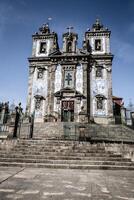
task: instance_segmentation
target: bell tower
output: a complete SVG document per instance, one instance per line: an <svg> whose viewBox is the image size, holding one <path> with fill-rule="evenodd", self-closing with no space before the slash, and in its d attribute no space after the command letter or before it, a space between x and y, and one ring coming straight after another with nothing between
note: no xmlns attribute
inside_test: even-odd
<svg viewBox="0 0 134 200"><path fill-rule="evenodd" d="M92 26L91 30L89 29L85 34L85 43L89 45L87 48L89 48L92 56L91 68L89 76L90 84L90 109L91 107L90 114L91 118L93 118L96 123L112 123L113 121L113 117L112 96L112 65L113 55L111 54L110 47L110 37L111 31L108 30L108 28L105 28L98 18L96 21Z"/></svg>
<svg viewBox="0 0 134 200"><path fill-rule="evenodd" d="M35 121L38 122L43 122L44 118L44 113L47 113L48 104L48 100L50 83L48 80L50 79L50 75L51 67L49 56L58 52L59 50L57 33L54 32L50 30L49 25L48 23L42 25L39 29L39 31L35 33L32 37L33 41L32 46L32 55L29 59L28 57L29 63L29 85L28 89L27 108L27 112L31 114L35 113Z"/></svg>
<svg viewBox="0 0 134 200"><path fill-rule="evenodd" d="M39 32L36 32L33 36L33 41L32 56L35 57L45 57L57 50L59 49L58 44L57 34L55 32L51 32L49 26L48 22L47 24L45 24L41 27L39 28Z"/></svg>
<svg viewBox="0 0 134 200"><path fill-rule="evenodd" d="M90 46L92 54L95 55L100 54L98 55L106 54L110 54L110 37L111 31L109 31L107 27L106 29L102 24L99 19L96 19L96 21L92 26L91 31L89 28L88 30L85 34L86 42Z"/></svg>
<svg viewBox="0 0 134 200"><path fill-rule="evenodd" d="M68 27L67 30L68 28L68 32L63 34L63 53L76 53L77 48L77 44L78 36L77 34L72 32L71 29L72 31L73 27Z"/></svg>

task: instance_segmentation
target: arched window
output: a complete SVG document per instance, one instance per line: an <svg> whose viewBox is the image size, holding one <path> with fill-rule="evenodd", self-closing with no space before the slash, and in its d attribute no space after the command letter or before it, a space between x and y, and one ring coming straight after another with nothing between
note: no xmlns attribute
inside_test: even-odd
<svg viewBox="0 0 134 200"><path fill-rule="evenodd" d="M41 42L40 47L40 53L46 53L47 51L47 46L46 42Z"/></svg>
<svg viewBox="0 0 134 200"><path fill-rule="evenodd" d="M72 42L70 40L67 44L67 52L70 52L68 53L72 52Z"/></svg>
<svg viewBox="0 0 134 200"><path fill-rule="evenodd" d="M101 51L101 39L96 39L95 42L95 50L97 51Z"/></svg>

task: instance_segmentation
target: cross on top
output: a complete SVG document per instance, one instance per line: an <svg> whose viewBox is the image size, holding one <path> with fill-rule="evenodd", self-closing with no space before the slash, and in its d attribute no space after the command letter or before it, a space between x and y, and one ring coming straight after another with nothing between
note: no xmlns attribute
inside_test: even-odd
<svg viewBox="0 0 134 200"><path fill-rule="evenodd" d="M71 31L73 28L74 27L70 26L68 27L67 28L70 36Z"/></svg>
<svg viewBox="0 0 134 200"><path fill-rule="evenodd" d="M64 80L66 80L68 85L70 85L70 83L72 80L72 76L69 72L66 76L66 79Z"/></svg>

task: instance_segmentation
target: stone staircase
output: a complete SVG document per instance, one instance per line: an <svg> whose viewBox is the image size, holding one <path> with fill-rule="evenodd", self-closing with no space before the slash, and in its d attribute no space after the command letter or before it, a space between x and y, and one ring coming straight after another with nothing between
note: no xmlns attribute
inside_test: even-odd
<svg viewBox="0 0 134 200"><path fill-rule="evenodd" d="M134 170L134 162L132 162L130 158L123 157L121 152L115 151L115 147L111 144L100 143L96 143L92 144L88 142L69 141L61 140L35 139L31 140L23 139L17 140L10 140L5 141L5 144L1 142L0 145L0 166L32 167L55 168L59 168L82 169L121 169L125 169ZM119 143L116 147L121 146ZM133 144L131 148L133 151ZM128 150L129 152L130 146Z"/></svg>

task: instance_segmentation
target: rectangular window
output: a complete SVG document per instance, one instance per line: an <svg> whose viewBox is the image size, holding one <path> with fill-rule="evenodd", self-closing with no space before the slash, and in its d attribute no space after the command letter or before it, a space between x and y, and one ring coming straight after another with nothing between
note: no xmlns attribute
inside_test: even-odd
<svg viewBox="0 0 134 200"><path fill-rule="evenodd" d="M47 45L46 47L46 42L41 42L40 47L40 53L46 53L46 49Z"/></svg>
<svg viewBox="0 0 134 200"><path fill-rule="evenodd" d="M96 39L95 42L95 50L97 51L101 51L101 39Z"/></svg>

